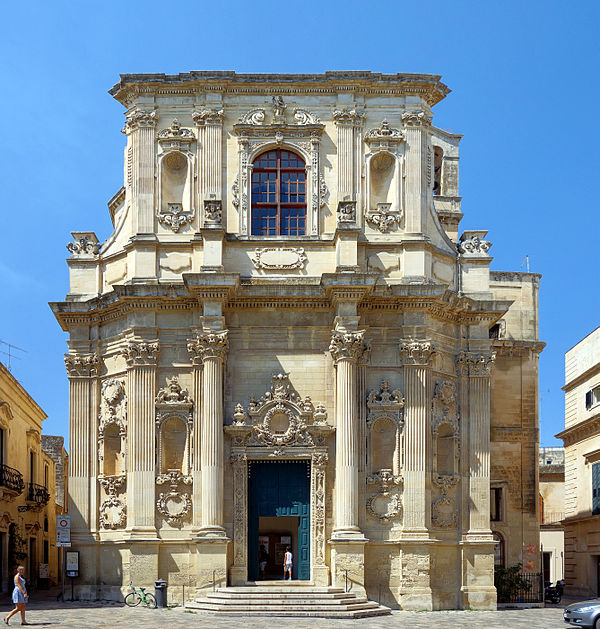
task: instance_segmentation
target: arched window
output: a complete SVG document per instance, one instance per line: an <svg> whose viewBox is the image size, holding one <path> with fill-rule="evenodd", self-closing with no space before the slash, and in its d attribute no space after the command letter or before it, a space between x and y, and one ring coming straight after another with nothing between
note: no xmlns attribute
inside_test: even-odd
<svg viewBox="0 0 600 629"><path fill-rule="evenodd" d="M303 159L291 151L280 149L266 151L255 159L252 172L251 223L251 235L270 236L286 235L297 236L306 235L306 173Z"/></svg>
<svg viewBox="0 0 600 629"><path fill-rule="evenodd" d="M505 567L505 544L503 536L497 532L492 533L493 538L496 543L494 550L494 565L500 567Z"/></svg>

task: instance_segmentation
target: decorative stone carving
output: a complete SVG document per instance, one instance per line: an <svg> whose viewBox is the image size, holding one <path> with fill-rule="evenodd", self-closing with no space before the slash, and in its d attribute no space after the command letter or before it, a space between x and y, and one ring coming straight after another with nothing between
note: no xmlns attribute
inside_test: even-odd
<svg viewBox="0 0 600 629"><path fill-rule="evenodd" d="M232 203L234 207L239 208L240 203L239 192L239 175L236 175L231 189L232 191Z"/></svg>
<svg viewBox="0 0 600 629"><path fill-rule="evenodd" d="M273 111L273 122L279 122L283 121L284 113L287 106L284 101L283 97L281 95L277 95L272 97Z"/></svg>
<svg viewBox="0 0 600 629"><path fill-rule="evenodd" d="M184 212L182 203L168 203L167 207L168 209L158 212L157 217L162 225L171 229L174 233L178 233L181 228L182 227L191 223L194 217L194 212Z"/></svg>
<svg viewBox="0 0 600 629"><path fill-rule="evenodd" d="M282 270L303 269L307 258L303 248L289 247L266 247L255 249L255 253L251 260L256 269L271 270Z"/></svg>
<svg viewBox="0 0 600 629"><path fill-rule="evenodd" d="M432 504L432 524L439 528L452 528L457 526L457 513L456 502L454 498L448 495L459 482L459 478L454 476L445 476L439 475L433 477L432 481L434 485L440 489L440 494Z"/></svg>
<svg viewBox="0 0 600 629"><path fill-rule="evenodd" d="M436 351L431 341L425 340L421 341L417 340L409 340L400 342L400 354L404 356L405 364L420 365L424 365L428 364L430 360L436 352Z"/></svg>
<svg viewBox="0 0 600 629"><path fill-rule="evenodd" d="M404 135L400 130L391 128L388 121L384 119L380 127L367 132L365 136L365 142L370 143L378 143L382 141L390 143L396 143L404 139Z"/></svg>
<svg viewBox="0 0 600 629"><path fill-rule="evenodd" d="M319 203L320 207L324 207L326 204L326 199L329 193L329 191L324 178L322 174L319 177Z"/></svg>
<svg viewBox="0 0 600 629"><path fill-rule="evenodd" d="M156 479L156 484L159 485L169 484L169 491L160 493L156 503L157 509L170 525L174 525L178 526L182 524L183 520L187 518L191 512L192 506L192 502L188 493L179 489L179 484L188 485L192 484L192 476L183 475L176 469L165 474L159 475Z"/></svg>
<svg viewBox="0 0 600 629"><path fill-rule="evenodd" d="M491 369L496 357L496 352L486 353L481 353L461 351L456 358L457 373L462 376L468 375L482 377L489 377L491 374Z"/></svg>
<svg viewBox="0 0 600 629"><path fill-rule="evenodd" d="M111 424L118 426L121 434L125 434L126 429L127 409L127 402L125 394L125 387L123 381L113 378L108 378L102 382L99 421L99 430L100 436L103 436L106 427Z"/></svg>
<svg viewBox="0 0 600 629"><path fill-rule="evenodd" d="M71 232L74 240L66 245L67 250L75 257L91 256L96 257L99 253L100 245L94 232Z"/></svg>
<svg viewBox="0 0 600 629"><path fill-rule="evenodd" d="M106 497L99 508L101 527L105 529L116 529L124 526L127 518L126 511L125 497L119 498L118 495L125 484L126 480L126 475L120 475L118 476L106 476L99 479L101 486L105 489Z"/></svg>
<svg viewBox="0 0 600 629"><path fill-rule="evenodd" d="M233 505L234 564L241 567L247 565L247 545L246 540L247 518L247 458L245 453L233 453L231 456L231 461L233 468L233 484L234 488Z"/></svg>
<svg viewBox="0 0 600 629"><path fill-rule="evenodd" d="M392 520L400 516L402 512L402 503L400 495L397 491L392 491L393 487L402 485L402 477L398 475L393 475L392 470L388 469L383 469L376 473L367 477L366 481L368 485L378 485L379 491L368 498L366 506L368 514L372 517L379 520L381 524L386 524Z"/></svg>
<svg viewBox="0 0 600 629"><path fill-rule="evenodd" d="M454 434L458 433L458 417L456 393L456 387L452 382L446 381L438 381L435 385L432 406L432 433L437 436L439 426L445 423L451 427Z"/></svg>
<svg viewBox="0 0 600 629"><path fill-rule="evenodd" d="M65 365L69 377L92 377L97 375L100 361L96 353L78 355L66 354L64 356Z"/></svg>
<svg viewBox="0 0 600 629"><path fill-rule="evenodd" d="M139 128L151 128L155 126L157 122L157 114L153 111L135 110L126 115L126 123L122 130L123 133L127 134Z"/></svg>
<svg viewBox="0 0 600 629"><path fill-rule="evenodd" d="M318 565L325 565L326 522L325 503L325 494L326 468L328 460L328 455L324 452L313 452L312 456L311 487L312 540L315 547L313 553L314 563Z"/></svg>
<svg viewBox="0 0 600 629"><path fill-rule="evenodd" d="M214 109L206 108L204 109L196 110L192 115L192 119L197 126L210 125L218 125L222 124L224 116L223 109Z"/></svg>
<svg viewBox="0 0 600 629"><path fill-rule="evenodd" d="M156 365L159 352L159 340L154 341L128 341L127 347L123 349L123 353L125 356L128 367L141 366L154 366Z"/></svg>
<svg viewBox="0 0 600 629"><path fill-rule="evenodd" d="M345 359L356 361L360 360L368 349L368 347L364 339L365 330L354 332L344 332L333 330L331 339L329 349L333 358L334 362Z"/></svg>
<svg viewBox="0 0 600 629"><path fill-rule="evenodd" d="M265 122L265 112L264 108L257 108L249 111L240 118L240 124L261 125Z"/></svg>
<svg viewBox="0 0 600 629"><path fill-rule="evenodd" d="M195 137L192 131L189 129L181 127L180 123L177 119L173 119L170 127L162 130L158 134L158 139L178 139L194 141Z"/></svg>
<svg viewBox="0 0 600 629"><path fill-rule="evenodd" d="M403 410L405 405L405 401L399 389L391 390L391 385L386 379L381 383L379 391L373 390L368 393L367 398L367 405L369 412L367 419L367 425L370 429L376 421L384 417L388 417L394 421L400 428L403 424Z"/></svg>
<svg viewBox="0 0 600 629"><path fill-rule="evenodd" d="M328 415L325 407L323 403L318 403L315 409L313 416L313 421L315 425L327 425L327 417Z"/></svg>
<svg viewBox="0 0 600 629"><path fill-rule="evenodd" d="M487 231L466 231L461 235L460 240L457 246L459 253L464 256L483 257L488 257L488 252L491 247L491 242L483 239L487 233Z"/></svg>
<svg viewBox="0 0 600 629"><path fill-rule="evenodd" d="M366 215L367 222L376 228L382 233L388 233L391 229L399 227L404 212L396 212L391 210L392 204L390 203L377 203L377 210L369 210Z"/></svg>
<svg viewBox="0 0 600 629"><path fill-rule="evenodd" d="M216 358L222 361L225 361L229 345L228 340L228 332L225 330L220 332L211 332L200 335L195 338L188 341L187 347L193 364L199 364L208 358Z"/></svg>
<svg viewBox="0 0 600 629"><path fill-rule="evenodd" d="M338 125L342 125L361 126L366 116L363 108L355 107L353 108L347 108L334 110L333 117L334 122Z"/></svg>
<svg viewBox="0 0 600 629"><path fill-rule="evenodd" d="M309 111L301 108L295 108L294 111L294 119L297 125L303 125L320 123L320 119L313 114Z"/></svg>
<svg viewBox="0 0 600 629"><path fill-rule="evenodd" d="M345 226L351 225L355 225L356 221L356 201L339 201L338 204L337 215L337 219L338 225Z"/></svg>
<svg viewBox="0 0 600 629"><path fill-rule="evenodd" d="M432 117L429 113L422 111L409 111L402 114L402 122L404 126L424 126L426 127L431 126L432 121Z"/></svg>
<svg viewBox="0 0 600 629"><path fill-rule="evenodd" d="M205 225L210 226L221 225L222 221L222 200L209 199L204 201L204 215Z"/></svg>
<svg viewBox="0 0 600 629"><path fill-rule="evenodd" d="M235 407L233 415L233 426L245 426L247 423L248 417L242 405L238 403Z"/></svg>
<svg viewBox="0 0 600 629"><path fill-rule="evenodd" d="M176 376L169 378L167 378L167 384L164 388L160 389L156 397L156 402L157 406L161 405L192 406L192 400L187 390L182 389Z"/></svg>

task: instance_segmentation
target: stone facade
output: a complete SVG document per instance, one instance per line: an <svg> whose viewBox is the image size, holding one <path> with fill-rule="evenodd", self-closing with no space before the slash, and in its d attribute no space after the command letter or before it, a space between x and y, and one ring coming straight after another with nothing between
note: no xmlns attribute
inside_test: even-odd
<svg viewBox="0 0 600 629"><path fill-rule="evenodd" d="M65 301L51 305L69 339L66 360L71 392L71 442L70 491L74 546L83 554L79 596L108 595L119 597L129 582L149 586L158 576L191 592L252 579L257 543L249 523L254 497L248 492L251 463L261 461L310 461L309 579L317 585L349 583L352 590L404 609L495 608L494 539L490 525L490 481L505 489L500 529L510 561L538 560L537 459L538 293L539 275L491 272L487 231L459 232L458 147L461 137L433 126L431 108L450 91L435 75L328 73L321 75L239 75L228 72L197 72L180 75L124 75L111 92L126 108L125 184L108 203L115 231L101 246L93 232L74 232L69 248L70 289ZM283 186L291 178L300 184L291 210ZM269 219L270 185L278 187L277 208Z"/></svg>
<svg viewBox="0 0 600 629"><path fill-rule="evenodd" d="M540 543L544 555L542 563L545 575L545 580L553 582L564 579L564 530L562 524L564 518L565 498L565 452L563 447L541 447L539 453L539 480L540 502Z"/></svg>
<svg viewBox="0 0 600 629"><path fill-rule="evenodd" d="M600 595L600 328L597 328L568 351L565 356L565 430L556 436L564 441L565 451L565 517L563 521L565 540L565 590L568 595L587 597Z"/></svg>
<svg viewBox="0 0 600 629"><path fill-rule="evenodd" d="M59 564L59 551L55 544L56 516L56 489L54 460L42 449L42 423L47 416L3 364L0 363L0 574L0 592L13 591L12 579L19 564L25 566L27 583L44 587L60 581Z"/></svg>

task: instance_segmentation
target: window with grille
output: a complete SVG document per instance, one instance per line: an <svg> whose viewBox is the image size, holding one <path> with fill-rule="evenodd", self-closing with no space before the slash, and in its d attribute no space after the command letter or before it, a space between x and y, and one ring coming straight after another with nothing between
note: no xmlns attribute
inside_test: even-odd
<svg viewBox="0 0 600 629"><path fill-rule="evenodd" d="M262 236L300 236L306 234L306 173L304 160L293 152L281 149L266 151L257 157L253 165L251 195L251 234Z"/></svg>
<svg viewBox="0 0 600 629"><path fill-rule="evenodd" d="M600 514L600 462L592 464L592 514L596 515Z"/></svg>

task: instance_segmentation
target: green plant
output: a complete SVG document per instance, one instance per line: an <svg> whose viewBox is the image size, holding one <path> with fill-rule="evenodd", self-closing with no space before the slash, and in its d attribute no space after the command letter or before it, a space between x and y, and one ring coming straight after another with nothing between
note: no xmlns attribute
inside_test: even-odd
<svg viewBox="0 0 600 629"><path fill-rule="evenodd" d="M527 592L532 588L531 583L523 578L522 573L522 564L518 563L507 568L496 566L494 573L494 584L496 588L499 602L510 602L518 596L520 592Z"/></svg>
<svg viewBox="0 0 600 629"><path fill-rule="evenodd" d="M15 570L18 565L27 557L27 552L25 552L27 547L25 539L21 535L16 523L10 523L8 532L9 538L8 543L9 553L8 562L11 570Z"/></svg>

